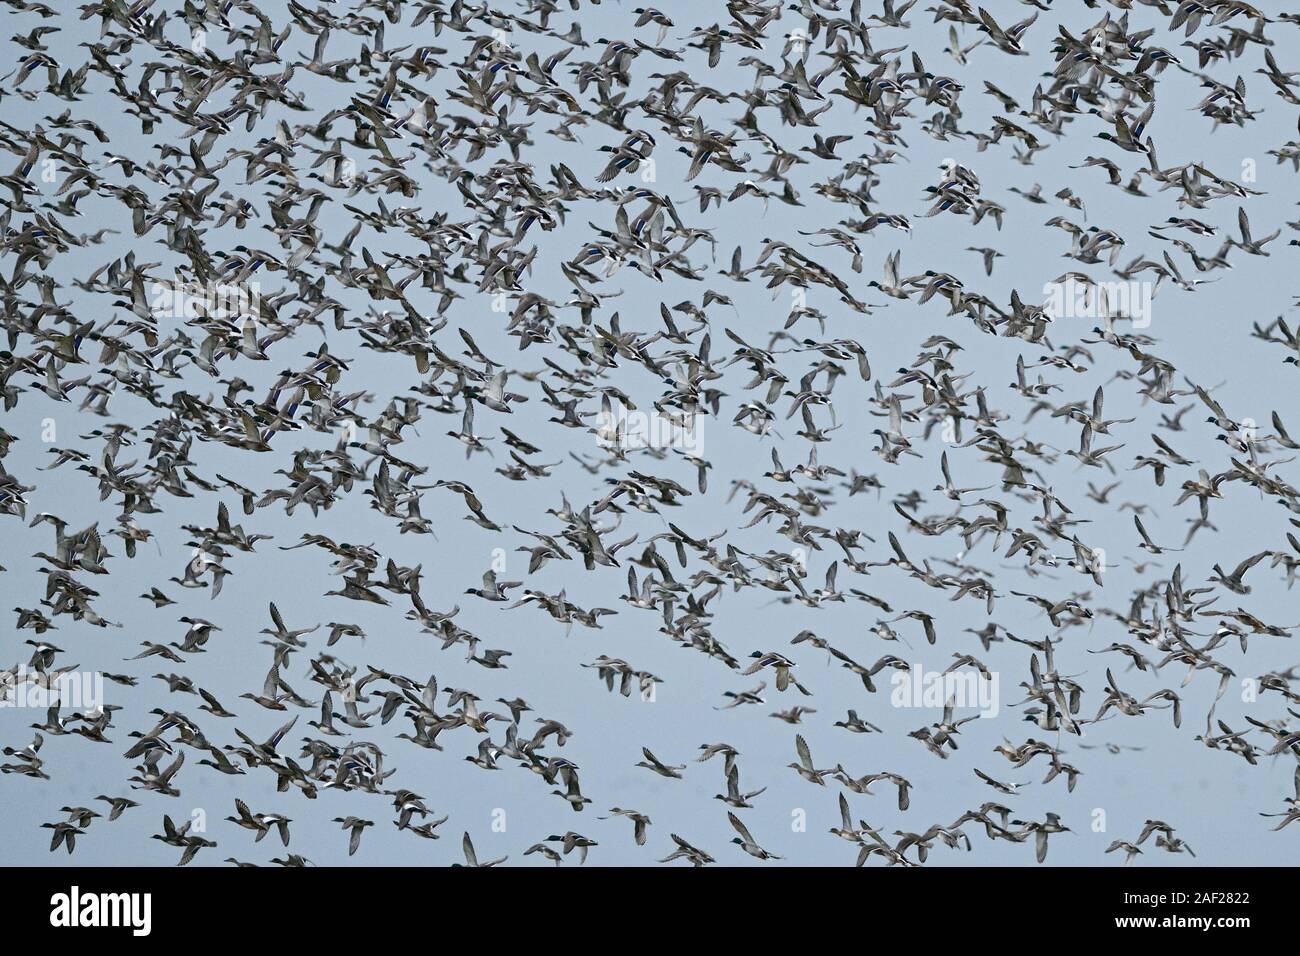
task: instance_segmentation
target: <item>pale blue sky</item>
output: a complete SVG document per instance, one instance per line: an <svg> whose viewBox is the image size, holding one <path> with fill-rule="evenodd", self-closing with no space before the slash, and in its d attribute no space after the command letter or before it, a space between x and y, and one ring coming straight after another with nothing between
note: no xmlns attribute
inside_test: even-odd
<svg viewBox="0 0 1300 956"><path fill-rule="evenodd" d="M68 651L59 662L141 676L139 688L108 687L111 703L122 704L107 746L72 737L46 738L47 781L0 777L6 820L0 863L173 864L179 852L147 837L199 807L218 846L191 864L268 860L283 848L223 822L235 799L294 818L292 849L320 864L345 864L347 838L330 819L351 814L374 820L355 863L425 865L458 862L460 832L469 830L481 857L540 864L524 848L570 828L599 841L587 865L646 864L669 853L674 831L729 865L755 862L728 842L721 762L693 763L699 744L725 740L738 747L744 788L768 788L742 816L759 843L795 864L852 864L856 850L825 831L838 823L835 785L814 788L787 769L800 731L820 767L842 762L855 775L891 769L913 782L911 809L901 813L887 784L873 797L849 795L854 814L888 834L949 822L988 799L1007 803L1027 821L1053 810L1076 832L1053 838L1048 864L1119 865L1102 852L1112 839L1135 839L1147 817L1172 822L1198 858L1148 851L1142 863L1282 864L1295 860L1297 831L1268 832L1291 787L1291 760L1245 761L1196 742L1218 679L1169 666L1158 679L1124 670L1121 659L1084 653L1127 637L1110 619L1067 631L1056 665L1088 687L1081 713L1095 714L1107 664L1133 694L1174 686L1185 700L1181 731L1161 712L1088 726L1084 743L1120 742L1145 748L1116 755L1062 743L1082 777L1071 795L1060 778L1042 787L1043 761L1017 771L992 750L1003 739L1056 738L1020 720L1018 683L1029 680L1027 648L1002 642L986 654L963 628L984 626L982 604L949 601L888 567L860 579L841 567L839 581L934 615L941 640L929 648L911 621L897 625L912 647L885 644L867 631L878 616L868 605L782 606L759 588L719 596L712 632L738 658L768 648L790 654L813 699L767 689L767 705L717 712L724 695L757 683L659 635L660 615L622 604L625 570L552 562L525 585L619 611L597 631L565 628L531 607L509 612L468 595L500 546L508 552L507 579L524 577L523 536L491 533L466 521L459 496L434 489L422 501L438 537L404 535L372 511L359 488L318 519L272 506L244 518L232 494L157 498L165 513L141 519L158 537L129 562L114 538L111 576L95 580L98 613L125 626L102 631L62 619L46 637ZM656 127L657 189L673 197L686 221L714 229L720 270L740 242L749 266L766 236L786 240L835 269L876 312L859 316L816 287L807 302L830 316L824 338L854 337L867 347L876 378L887 383L936 332L962 343L955 360L1011 418L1002 434L1016 437L1028 405L1009 389L1017 354L1037 361L1041 347L982 334L940 302L893 303L865 286L897 248L905 275L946 270L1001 304L1015 287L1032 303L1046 281L1073 267L1067 234L1042 227L1052 215L1083 218L1057 200L1034 206L1007 190L1040 182L1046 197L1069 185L1087 204L1087 223L1113 228L1129 240L1120 261L1168 248L1145 231L1168 216L1192 215L1232 232L1238 203L1226 198L1201 211L1179 209L1174 189L1139 200L1108 186L1100 169L1070 169L1088 155L1110 156L1128 177L1140 161L1093 137L1108 126L1084 114L1029 167L1013 163L1007 142L978 153L974 138L937 143L916 127L935 108L914 100L904 161L880 168L874 208L912 218L912 236L882 228L862 238L864 272L852 274L846 254L797 236L851 215L811 189L839 168L818 158L791 173L803 208L745 198L701 217L676 144ZM561 753L577 762L590 807L576 815L538 778L505 761L492 773L467 763L479 740L467 729L443 734L441 754L392 739L403 719L358 735L379 744L398 771L387 784L417 791L446 823L434 844L395 830L390 798L359 793L276 794L271 773L218 776L188 754L177 799L130 792L143 805L110 824L96 820L72 857L48 853L46 823L101 793L126 794L128 732L151 727L150 707L178 708L196 717L214 742L235 743L234 726L261 740L284 720L237 698L259 688L271 655L259 642L271 599L293 628L334 620L362 624L368 640L346 638L331 650L340 658L472 690L484 703L522 695L538 714L564 721L576 734ZM1274 408L1297 434L1296 369L1248 330L1292 309L1296 255L1287 230L1266 259L1232 253L1232 269L1191 295L1165 284L1154 301L1153 350L1214 392L1231 416L1267 423ZM430 412L396 453L472 485L497 524L553 532L562 490L577 508L605 494L603 478L584 473L567 454L599 455L595 436L551 424L538 387L514 376L510 387L530 397L508 420L479 407L476 430L497 437L503 424L561 463L550 478L512 484L491 471L509 462L502 441L469 462L448 432L460 421ZM1295 136L1294 113L1253 72L1264 60L1256 46L1213 74L1225 83L1245 74L1256 122L1215 131L1192 109L1203 93L1192 75L1165 72L1151 129L1162 166L1195 161L1234 181L1254 159L1261 193L1247 204L1257 236L1295 217L1296 173L1265 154ZM1000 673L1002 714L966 725L952 758L939 761L906 733L938 718L934 711L890 708L886 682L874 697L817 649L788 642L805 627L867 663L890 651L940 671L956 652L972 652ZM661 516L628 513L612 539L663 532L667 521L755 552L789 547L772 525L743 530L743 494L725 503L731 479L759 480L775 442L788 466L807 456L794 417L763 441L729 424L750 374L742 364L722 378L723 416L703 422L711 488ZM939 482L937 431L919 458L888 466L873 453L867 386L850 373L835 385L835 409L844 427L818 450L823 463L880 475L888 492L845 498L813 524L860 528L878 539L867 559L884 560L891 528L911 554L955 558L960 539L906 535L888 500L915 487L928 492L923 514L949 512ZM321 550L277 551L308 531L372 545L399 564L424 567L423 599L433 609L462 608L457 623L512 654L505 670L485 670L419 632L400 601L385 609L320 595L338 585ZM1059 21L1079 36L1101 12L1065 4L1029 29L1027 59L979 47L962 68L944 54L948 27L913 9L911 29L873 31L876 49L909 44L930 70L964 82L962 129L985 131L1001 107L980 89L986 79L1028 106ZM46 473L41 420L55 419L59 445L97 450L77 437L107 423L28 389L2 426L20 438L3 464L34 490L27 514L54 510L74 527L113 525L115 502L99 503L92 481L69 466ZM1154 489L1149 473L1126 471L1164 410L1137 404L1131 383L1110 379L1133 364L1110 348L1092 346L1096 365L1085 373L1044 372L1064 388L1053 400L1087 399L1106 383L1107 417L1140 417L1114 429L1122 485L1113 498L1149 504L1145 525L1159 543L1180 544L1195 505L1173 506L1183 474ZM628 268L611 281L624 330L659 329L658 309L718 288L736 304L709 308L714 357L730 353L726 327L759 346L783 323L789 300L754 282L650 280ZM1283 547L1284 512L1239 482L1211 512L1219 534L1202 533L1182 557L1185 582L1199 587L1216 561L1231 565L1257 550ZM1062 458L1050 471L1054 491L1089 523L1080 534L1114 563L1093 606L1125 607L1140 581L1125 558L1142 559L1130 517L1086 500L1085 482L1111 479ZM57 257L58 298L97 323L113 313L71 284L110 256L134 248L138 260L175 263L155 232L136 240L120 206L90 197L69 230L122 229L109 243ZM212 524L220 496L249 530L276 535L253 555L235 554L220 599L164 584L190 557L181 524ZM486 297L465 289L438 341L455 356L467 328L487 354L519 371L539 371L544 355L572 368L571 357L535 346L521 353ZM1088 583L1066 568L1033 581L983 544L966 560L995 572L1000 596L992 618L1024 638L1041 639L1051 625L1010 589L1064 595ZM194 472L226 474L259 491L279 486L292 448L332 446L334 438L304 431L276 436L273 454L255 456L196 441ZM562 302L570 287L558 270L597 225L613 228L610 208L575 202L564 227L528 236L542 246L526 287ZM589 185L619 133L592 123L576 145L545 135L554 118L515 111L511 121L534 123L524 155L542 181L552 163L565 162ZM94 72L73 114L92 117L113 137L107 150L157 162L156 143L188 148L176 124L164 121L148 141ZM976 171L984 194L1008 207L1003 228L944 215L925 220L926 193L949 157ZM418 380L409 358L376 354L330 327L330 349L354 361L343 388L374 392L369 417ZM51 528L3 520L4 607L34 605L44 584L30 553L51 548ZM312 112L270 111L251 134L241 124L212 151L253 148L281 115L293 124L344 105L357 90L298 72L293 80ZM684 68L718 90L745 90L754 80L731 47L714 71L692 50L686 66L642 55L632 69L638 94L648 73ZM209 618L224 629L186 665L124 661L144 641L180 641L186 614ZM653 704L609 694L587 664L603 653L665 678ZM1243 605L1270 623L1295 624L1299 604L1266 563L1254 569ZM1217 654L1242 679L1298 663L1290 640L1264 637ZM991 842L971 824L972 854L936 849L932 863L1033 865L1032 843ZM384 202L469 220L455 189L413 161L420 197L384 196ZM1214 474L1229 463L1198 407L1185 417L1188 431L1161 437ZM229 362L262 396L277 372L320 343L307 328L274 346L270 363ZM149 677L159 671L189 674L240 716L219 722ZM66 16L46 42L65 69L81 62L99 24ZM817 130L855 134L838 152L844 158L872 150L869 118L838 101ZM584 38L631 38L631 4L606 3L580 13ZM1233 727L1284 715L1277 694L1245 704L1235 682L1216 712ZM0 107L5 122L28 129L69 104L7 96ZM988 485L1001 471L967 448L948 452L958 485ZM626 361L608 379L648 407L664 386ZM726 10L671 4L670 46ZM209 249L273 245L269 233L229 226L204 235ZM461 36L387 26L387 43L463 48ZM613 806L638 808L653 819L648 846L635 847L627 821L596 819ZM1078 426L1036 416L1030 434L1060 449L1077 447ZM0 709L0 741L23 747L38 712ZM674 455L629 465L694 487L694 467ZM365 229L353 249L420 254L410 238ZM319 697L304 672L324 641L319 631L284 675L301 695ZM811 130L780 127L777 112L760 111L759 126L790 150L811 142ZM258 200L264 226L269 184L243 185L243 160L224 170L221 186ZM645 744L667 763L689 763L684 780L666 780L634 767ZM114 419L143 427L158 413L121 391L110 404ZM1297 65L1295 25L1269 25L1283 69ZM831 726L850 707L886 732L860 737ZM336 194L319 220L334 241L352 224ZM973 775L976 767L1003 781L1033 781L1016 798L1001 798ZM448 117L467 110L447 97L450 69L424 84ZM702 102L699 111L723 130L743 107ZM767 715L798 703L817 708L796 729ZM1086 336L1087 320L1068 320L1050 335L1056 346ZM136 596L156 583L180 603L158 611ZM516 30L512 42L545 55L563 44ZM710 167L695 182L729 191L741 177ZM182 387L201 397L224 389L191 368ZM358 39L335 30L326 58L352 55ZM1023 4L987 3L1002 24L1032 12ZM818 585L838 548L811 557L809 583ZM1001 249L992 279L967 245ZM813 359L793 353L780 363L795 382ZM334 285L328 290L362 314L369 302ZM29 636L5 620L14 659ZM288 21L276 2L262 6L277 31ZM753 168L767 168L759 142L745 142ZM1037 508L1018 503L1011 523L1027 525ZM564 4L551 22L562 33L574 17ZM1152 42L1193 58L1162 30ZM310 40L296 30L286 45L310 54ZM1157 22L1145 7L1131 12L1133 27ZM27 33L38 18L17 15L12 32ZM1089 830L1095 809L1106 811L1106 832ZM803 23L787 10L773 36ZM506 811L506 833L490 829L496 808ZM137 43L132 71L155 56ZM791 828L797 810L807 811L807 833ZM263 276L263 295L279 290L280 277ZM143 444L118 457L144 462ZM1220 241L1191 238L1205 255ZM567 67L600 49L571 52ZM777 63L776 42L757 54ZM807 321L794 334L822 337ZM634 34L652 44L654 26Z"/></svg>

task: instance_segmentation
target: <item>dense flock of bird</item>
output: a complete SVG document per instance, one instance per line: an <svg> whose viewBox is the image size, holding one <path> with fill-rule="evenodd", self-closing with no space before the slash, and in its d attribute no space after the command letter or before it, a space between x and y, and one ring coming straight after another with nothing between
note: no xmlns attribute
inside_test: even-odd
<svg viewBox="0 0 1300 956"><path fill-rule="evenodd" d="M143 817L179 862L309 865L329 841L369 864L367 830L395 828L420 863L597 862L610 844L635 845L642 863L810 862L785 805L763 818L764 795L795 793L808 830L843 838L842 864L979 861L981 848L1022 843L1020 862L1045 862L1050 838L1094 841L1093 863L1192 855L1210 820L1113 819L1098 838L1087 815L1033 809L1115 775L1125 753L1194 737L1207 772L1243 760L1260 782L1230 824L1240 840L1300 839L1300 668L1260 664L1300 621L1250 596L1262 582L1284 595L1300 569L1300 492L1292 485L1294 389L1232 408L1208 354L1195 369L1168 359L1199 301L1251 257L1272 257L1282 284L1293 277L1300 223L1284 221L1300 168L1298 14L1227 0L1026 1L756 0L650 7L557 0L516 2L149 0L62 4L4 0L11 58L0 84L0 142L14 162L0 190L5 340L0 355L0 586L12 607L3 695L46 704L1 711L4 805L40 808L54 851L110 842L120 818ZM917 668L1000 679L1001 713L988 721L955 697L900 714L893 679ZM1259 389L1298 371L1300 328L1274 316L1235 316L1225 334L1259 369ZM1269 186L1202 158L1211 133L1268 135ZM552 822L537 833L496 835L487 808L526 801ZM1069 259L1064 273L998 286L1026 246ZM467 762L485 812L447 814L449 765ZM101 780L107 766L118 783L56 809L45 797L54 781ZM103 700L66 700L71 677L101 674ZM705 722L672 723L674 692L701 699ZM790 756L788 766L746 757L741 731ZM620 721L637 707L665 729L637 740ZM663 827L658 810L675 787L694 804ZM1049 284L1081 292L1062 307L1040 302ZM927 242L966 250L940 270ZM917 795L949 809L917 820ZM279 604L251 598L275 578ZM628 785L600 786L611 765Z"/></svg>

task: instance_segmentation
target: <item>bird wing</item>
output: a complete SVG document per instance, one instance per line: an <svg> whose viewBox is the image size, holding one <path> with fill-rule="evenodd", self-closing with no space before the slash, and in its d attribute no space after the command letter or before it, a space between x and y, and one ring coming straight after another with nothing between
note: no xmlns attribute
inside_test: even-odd
<svg viewBox="0 0 1300 956"><path fill-rule="evenodd" d="M796 748L799 759L804 768L812 771L814 768L807 743L802 735L796 735Z"/></svg>

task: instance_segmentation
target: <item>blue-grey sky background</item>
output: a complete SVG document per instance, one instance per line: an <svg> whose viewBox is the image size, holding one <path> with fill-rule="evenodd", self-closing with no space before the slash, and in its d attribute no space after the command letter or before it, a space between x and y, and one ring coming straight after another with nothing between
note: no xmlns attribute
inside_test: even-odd
<svg viewBox="0 0 1300 956"><path fill-rule="evenodd" d="M1184 667L1170 664L1157 678L1086 652L1128 638L1116 621L1098 617L1090 627L1069 628L1056 665L1087 687L1081 715L1091 717L1103 699L1104 667L1139 696L1175 687L1185 700L1181 731L1164 710L1085 727L1087 744L1124 743L1141 751L1080 750L1080 740L1065 736L1065 759L1083 771L1073 794L1062 778L1040 785L1047 764L1039 759L1018 771L992 750L1004 739L1057 737L1020 720L1021 681L1029 681L1029 649L1006 641L984 652L966 629L987 623L974 599L954 603L890 567L838 579L936 619L939 643L928 647L913 621L896 626L911 648L882 642L868 630L883 613L856 601L814 609L771 602L771 592L727 588L713 604L712 632L737 657L777 649L800 663L797 676L815 695L778 694L768 675L767 704L722 711L723 694L758 683L660 635L660 614L619 602L627 566L584 571L578 562L553 562L526 578L528 540L509 526L558 534L561 525L543 511L597 501L628 467L668 476L695 491L695 470L688 461L634 456L628 466L590 475L568 456L599 456L594 435L549 423L540 388L514 374L510 388L530 396L510 417L476 409L476 431L494 437L503 425L545 450L533 460L561 463L548 478L509 483L492 469L509 463L503 441L490 442L496 456L466 456L447 432L460 418L429 412L395 453L430 467L426 479L462 479L506 532L494 534L467 521L458 495L427 491L421 506L438 536L408 535L370 509L360 487L317 517L279 505L240 513L238 498L196 490L191 499L159 493L157 515L141 516L157 538L130 560L112 538L111 574L87 582L100 592L95 607L124 627L93 628L61 617L46 638L66 650L58 663L133 675L137 688L106 685L116 714L111 745L48 735L42 753L50 781L0 777L0 862L11 864L173 865L180 851L150 839L163 818L207 813L207 836L220 844L190 865L217 865L226 856L264 864L284 850L273 836L255 845L251 834L222 821L237 798L294 819L292 850L318 864L347 864L347 836L330 820L352 814L376 821L352 862L424 866L460 861L460 832L471 833L481 859L509 854L511 865L545 863L523 849L552 834L575 830L598 841L586 865L647 865L671 851L675 832L731 866L757 862L730 845L721 761L694 762L698 745L726 740L739 750L744 789L768 789L740 814L755 838L787 863L850 865L857 850L826 831L839 823L834 781L824 790L786 769L802 732L819 767L840 763L855 774L894 770L913 783L911 808L899 812L891 786L848 797L854 814L886 834L953 822L963 811L997 799L1028 821L1058 812L1074 833L1053 837L1047 864L1119 865L1111 839L1135 839L1147 818L1162 819L1196 850L1195 860L1150 845L1138 863L1279 865L1295 861L1300 828L1271 833L1267 818L1293 793L1291 757L1254 765L1196 742L1218 675L1200 671L1184 689ZM809 163L790 172L804 206L743 198L700 215L677 143L640 117L658 139L656 188L674 199L686 223L715 230L717 260L708 271L726 268L737 243L750 266L765 237L789 241L831 267L875 310L869 317L814 287L807 300L829 316L825 336L803 321L798 337L858 339L868 350L877 381L912 363L922 341L939 332L961 343L956 369L1012 417L1001 431L1064 449L1077 447L1079 426L1041 415L1020 426L1029 405L1009 388L1017 355L1035 362L1042 346L982 334L945 302L893 302L865 287L895 248L905 275L942 270L1003 304L1014 289L1039 302L1044 283L1072 267L1111 279L1104 267L1079 267L1065 233L1042 226L1053 215L1083 215L1054 199L1036 206L1007 191L1040 183L1045 197L1068 185L1086 203L1088 225L1110 227L1125 237L1121 263L1170 248L1146 233L1168 216L1194 215L1232 234L1238 203L1224 198L1190 211L1147 179L1147 198L1119 192L1098 169L1074 169L1088 154L1114 159L1126 175L1142 164L1094 136L1110 127L1083 113L1028 166L1015 162L1006 140L980 153L973 137L940 142L917 127L936 107L913 101L902 161L878 168L875 209L909 216L912 234L881 228L862 238L863 273L842 250L814 247L795 232L832 225L851 213L810 188L840 165L803 154ZM397 831L390 797L326 790L309 802L299 792L277 793L266 770L226 778L198 765L195 751L178 776L181 797L128 791L130 733L151 727L153 707L182 709L218 744L235 743L234 727L263 740L286 718L237 697L258 691L270 662L267 604L274 599L291 629L338 620L361 624L366 641L346 638L330 650L340 659L498 698L519 696L575 732L561 751L576 762L592 804L580 815L512 761L486 772L466 761L479 737L464 727L441 736L443 753L393 739L404 719L355 734L378 744L397 771L385 784L421 793L436 815L451 814L434 843ZM1251 323L1294 313L1297 250L1283 221L1296 218L1296 172L1266 152L1296 137L1295 111L1254 74L1264 53L1251 44L1241 59L1211 67L1223 83L1246 76L1250 106L1263 111L1244 128L1219 128L1194 110L1204 93L1194 76L1168 69L1161 78L1151 128L1162 166L1194 161L1262 193L1246 202L1256 236L1283 227L1268 259L1232 252L1230 268L1192 294L1164 282L1153 303L1152 348L1194 382L1210 387L1232 418L1254 418L1264 432L1273 409L1300 435L1297 367L1282 364L1282 350L1249 337ZM1092 605L1126 608L1134 589L1169 573L1180 557L1185 581L1199 587L1214 564L1285 546L1285 511L1241 482L1225 486L1225 500L1213 503L1216 532L1139 576L1127 558L1142 560L1130 515L1113 502L1150 505L1144 521L1155 541L1177 545L1196 504L1173 506L1186 470L1172 469L1164 488L1128 469L1163 413L1175 408L1139 404L1132 382L1111 379L1132 362L1104 344L1085 373L1041 370L1064 389L1053 401L1091 399L1106 384L1107 416L1139 421L1113 429L1121 485L1106 508L1085 499L1086 483L1115 480L1062 456L1048 471L1056 494L1088 522L1080 536L1112 562ZM919 448L925 456L888 465L874 453L873 385L846 375L832 396L842 428L818 449L822 463L878 475L884 496L838 491L831 513L806 520L829 527L858 527L877 539L867 560L885 560L892 528L912 555L955 558L961 539L908 535L889 502L915 487L926 493L920 514L950 514L949 501L929 491L940 480L938 430ZM659 516L629 511L610 540L667 531L667 521L751 551L790 550L772 523L742 530L744 493L727 502L730 481L761 481L774 444L787 466L807 458L794 417L760 439L730 424L750 374L742 363L717 383L726 394L722 415L704 420L702 456L714 463L708 495L693 494ZM863 663L889 652L942 671L955 652L972 652L999 673L1002 713L964 726L958 751L942 762L905 734L939 716L931 709L891 708L886 677L877 694L810 645L789 640L808 627ZM6 469L36 489L27 516L54 511L76 529L117 516L117 501L101 502L90 476L69 467L39 471L50 459L43 420L57 427L54 445L98 452L98 444L78 438L110 420L144 427L158 414L120 389L110 403L111 420L76 411L29 388L2 426L17 438ZM881 29L870 34L877 49L906 45L931 69L963 83L962 130L988 131L998 102L981 91L983 80L1029 105L1037 83L1048 84L1051 38L1060 22L1078 37L1102 12L1059 2L1028 33L1029 57L1009 57L986 43L970 53L967 67L945 55L947 28L916 7L908 30ZM406 598L392 608L321 596L340 585L321 549L281 550L307 532L369 544L400 565L423 567L423 597L431 609L461 607L456 622L512 656L502 671L468 662L405 619ZM728 327L756 346L782 326L790 295L720 278L690 282L667 273L662 286L629 268L605 284L623 294L607 300L596 321L617 310L624 330L659 329L658 304L697 303L714 287L735 302L708 308L714 357L730 353ZM163 276L176 262L156 231L137 239L120 205L89 196L69 230L120 229L105 243L57 256L58 297L86 321L128 314L72 284L112 257L132 249ZM155 144L188 149L180 127L165 117L151 138L92 71L85 92L71 105L46 95L0 99L0 118L20 129L70 109L94 120L111 136L104 150L159 162ZM646 74L683 69L717 90L744 91L755 71L735 63L750 53L779 66L780 40L757 52L724 47L722 63L711 71L699 51L684 48L690 28L726 22L724 5L664 4L675 24L665 45L684 52L685 65L643 55L633 62L634 92L646 89ZM216 601L166 583L192 556L182 524L212 525L220 499L247 530L275 536L225 562L231 573ZM5 664L28 657L12 606L31 606L43 595L39 562L27 556L52 547L52 528L0 518ZM1055 629L1010 589L1064 596L1089 584L1066 567L1031 579L986 540L965 560L995 572L999 597L991 617L1022 638L1040 639ZM542 370L543 355L570 368L573 358L537 345L521 352L490 301L470 289L448 311L442 349L460 355L459 327L493 358L519 373ZM503 547L509 556L503 578L617 611L599 630L565 627L531 606L510 611L465 594ZM269 455L195 442L191 451L197 475L225 474L260 492L282 485L293 448L333 446L339 436L280 433ZM1239 730L1247 714L1263 721L1286 716L1277 694L1242 700L1240 680L1300 663L1291 638L1253 637L1245 657L1235 643L1217 653L1238 674L1215 714ZM371 418L419 381L410 358L361 348L354 332L326 331L331 351L353 362L339 388L373 395L361 413ZM566 144L546 132L555 123L545 112L511 121L533 123L524 153L539 180L564 161L590 186L618 132L591 122ZM570 293L559 268L590 234L587 221L612 229L612 206L573 202L565 226L526 239L540 245L528 289L563 302ZM984 194L1008 207L1003 228L963 217L922 218L941 165L949 157L976 171ZM296 114L273 105L250 134L241 122L212 149L210 165L229 150L254 149L279 117L294 125L343 105L368 86L336 84L300 69L293 78L310 111ZM60 806L102 807L95 794L128 794L142 804L113 823L97 820L74 853L51 854L41 823L64 819ZM418 197L382 196L389 207L412 205L428 216L470 221L456 189L431 170L409 138L393 145L420 184ZM242 183L244 161L222 171L222 186L259 203L260 220L206 231L208 249L244 244L274 249L265 197L274 186ZM562 34L576 17L585 39L632 37L653 44L656 28L633 29L632 4L607 2L574 15L566 4L551 19ZM266 364L236 359L222 365L262 395L280 371L316 348L322 333L309 327L275 344ZM1267 622L1290 625L1300 611L1280 572L1257 565L1241 603ZM583 665L606 653L664 678L652 703L613 694ZM180 641L183 614L216 621L224 629L182 666L152 658L126 663L144 641ZM966 825L975 851L934 850L931 864L1033 865L1033 845L986 840L980 825ZM1199 406L1185 417L1186 432L1159 434L1213 474L1229 465ZM872 151L870 118L838 99L815 131L853 134L842 158ZM447 65L464 54L466 38L431 25L387 27L386 46L445 46ZM76 68L99 21L60 16L61 32L45 39L62 68ZM150 675L177 671L211 691L239 716L225 721L197 711L198 697L168 694ZM973 449L948 449L958 486L994 484L1002 471ZM374 208L376 197L335 192L320 215L327 240L337 240L353 225L343 201ZM627 362L607 379L647 408L664 386ZM0 742L24 747L43 714L0 708ZM1300 67L1295 24L1272 23L1267 30L1282 69ZM324 645L324 628L283 675L304 696L319 699L306 663ZM758 113L761 128L791 151L812 142L813 129L782 127L773 109ZM1132 26L1161 26L1150 42L1173 49L1193 69L1195 54L1141 6L1130 13ZM420 255L410 239L364 228L352 248ZM614 805L646 812L653 821L645 848L632 843L631 823L599 819ZM644 744L667 763L688 763L684 780L665 780L635 766ZM451 65L424 84L445 117L467 111L448 97ZM162 383L219 397L225 388L198 371ZM541 33L510 32L521 52L558 50L566 45ZM744 108L702 101L698 112L724 131ZM1065 319L1051 330L1054 346L1087 337L1088 319ZM884 733L855 736L833 726L851 707ZM745 177L708 167L695 182L727 191ZM991 0L986 5L1001 24L1024 18L1031 7ZM969 246L993 245L1005 254L989 279ZM1000 797L973 775L1030 783L1015 797ZM327 59L355 55L360 38L335 30ZM816 708L797 729L768 715L799 703ZM793 384L815 353L788 353L779 362ZM310 58L311 39L295 29L280 56ZM329 291L361 316L371 303L331 281ZM833 547L810 557L808 585L820 585ZM137 596L156 584L179 603L159 610ZM1028 526L1038 506L1015 501L1010 525ZM804 24L790 9L768 31L775 38ZM260 6L277 33L289 21L279 3ZM760 142L741 142L752 169L766 168ZM9 14L9 33L27 33L40 19ZM119 461L144 463L147 444L122 449ZM302 178L315 157L301 144L293 161ZM262 295L275 294L284 274L261 275ZM155 52L137 42L132 76ZM189 32L174 14L167 30L176 43ZM413 301L432 315L434 300L413 286ZM557 74L601 48L574 50ZM131 181L156 200L163 193L138 175ZM1222 239L1189 239L1205 256ZM796 811L807 811L806 833L791 827ZM1093 832L1094 810L1104 810L1106 832ZM506 832L494 832L493 811L505 811ZM311 733L305 711L291 737ZM369 157L350 146L363 175Z"/></svg>

